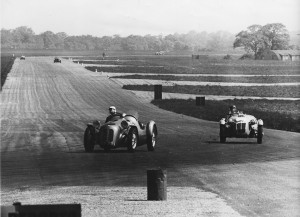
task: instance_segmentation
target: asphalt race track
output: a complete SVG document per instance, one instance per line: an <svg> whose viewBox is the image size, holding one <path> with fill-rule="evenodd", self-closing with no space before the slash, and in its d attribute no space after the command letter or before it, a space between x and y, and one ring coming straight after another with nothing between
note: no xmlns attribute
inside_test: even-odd
<svg viewBox="0 0 300 217"><path fill-rule="evenodd" d="M201 120L161 110L149 103L141 102L132 92L123 90L111 79L98 73L88 71L79 65L67 60L54 64L52 57L27 57L25 61L17 59L1 92L1 199L3 205L12 205L12 192L47 188L85 186L122 188L144 187L146 182L146 170L150 168L166 168L168 172L168 187L173 190L177 187L198 189L215 194L240 215L249 216L300 216L300 181L300 163L299 133L265 129L264 143L258 146L255 139L229 139L226 144L219 144L219 123ZM97 119L103 122L108 114L109 105L115 105L120 113L133 109L139 111L141 121L145 123L150 120L156 121L159 135L158 146L154 152L147 152L146 146L138 147L135 153L128 153L126 149L117 149L107 153L97 147L95 153L85 153L83 146L83 134L87 123Z"/></svg>

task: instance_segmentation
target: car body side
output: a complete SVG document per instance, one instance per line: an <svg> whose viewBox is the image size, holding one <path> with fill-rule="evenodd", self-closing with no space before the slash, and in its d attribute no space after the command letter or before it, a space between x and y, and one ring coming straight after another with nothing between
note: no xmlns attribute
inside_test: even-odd
<svg viewBox="0 0 300 217"><path fill-rule="evenodd" d="M129 135L135 130L137 137L137 147L142 145L147 144L148 140L152 135L155 130L155 137L157 134L157 130L156 125L154 121L149 121L146 126L138 121L135 117L130 115L126 115L125 117L117 118L114 120L108 122L101 126L100 121L94 121L94 123L89 123L88 126L89 130L91 131L93 135L94 145L100 145L100 147L106 150L114 149L120 147L128 147L128 143Z"/></svg>

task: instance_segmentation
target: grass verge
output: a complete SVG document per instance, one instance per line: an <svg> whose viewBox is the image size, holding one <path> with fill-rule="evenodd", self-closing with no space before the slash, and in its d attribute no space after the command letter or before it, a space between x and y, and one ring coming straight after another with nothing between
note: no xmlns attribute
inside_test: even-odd
<svg viewBox="0 0 300 217"><path fill-rule="evenodd" d="M244 113L253 115L257 118L261 118L264 122L264 126L267 128L290 131L296 132L300 132L300 115L299 111L300 107L300 101L260 100L237 100L239 99L232 100L216 101L206 100L205 106L196 106L196 103L194 99L190 99L186 100L182 99L166 99L162 100L153 100L152 103L160 108L177 113L186 115L201 119L212 121L218 121L227 115L229 106L233 104L236 105L239 111L243 111Z"/></svg>
<svg viewBox="0 0 300 217"><path fill-rule="evenodd" d="M14 62L15 58L16 57L8 56L1 56L1 91L2 89L2 88L6 80L7 76L7 75L10 71Z"/></svg>
<svg viewBox="0 0 300 217"><path fill-rule="evenodd" d="M141 67L134 66L118 67L108 67L90 66L85 67L85 68L91 71L96 71L96 68L98 72L104 71L103 72L123 73L150 73L165 74L169 74L173 72L164 67L153 67L149 66Z"/></svg>
<svg viewBox="0 0 300 217"><path fill-rule="evenodd" d="M229 77L217 76L185 76L163 75L138 75L137 74L133 75L115 76L111 77L112 78L133 79L145 79L156 80L177 81L189 81L210 82L225 82L246 83L285 83L296 82L300 82L300 77L292 76L291 77L287 76L266 76L244 77L235 77L227 76Z"/></svg>

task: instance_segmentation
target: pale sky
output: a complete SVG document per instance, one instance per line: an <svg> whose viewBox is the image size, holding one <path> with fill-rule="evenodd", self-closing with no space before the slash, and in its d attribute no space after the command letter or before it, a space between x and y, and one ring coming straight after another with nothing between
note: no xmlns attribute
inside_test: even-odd
<svg viewBox="0 0 300 217"><path fill-rule="evenodd" d="M203 31L214 32L221 30L230 32L236 34L242 30L253 24L257 24L264 25L270 23L281 23L285 25L289 31L300 31L300 0L1 0L1 28L9 29L13 29L20 26L28 26L37 34L47 31L58 32L65 32L69 35L86 35L101 36L118 34L122 36L127 36L131 34L146 35L146 34L157 35L161 34L164 35L178 33L186 33L192 30L199 32Z"/></svg>

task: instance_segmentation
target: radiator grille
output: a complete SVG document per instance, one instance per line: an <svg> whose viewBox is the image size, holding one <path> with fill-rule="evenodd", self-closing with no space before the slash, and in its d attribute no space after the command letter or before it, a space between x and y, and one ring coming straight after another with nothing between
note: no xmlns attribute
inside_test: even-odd
<svg viewBox="0 0 300 217"><path fill-rule="evenodd" d="M110 142L114 141L113 140L114 131L111 129L109 130L108 141Z"/></svg>
<svg viewBox="0 0 300 217"><path fill-rule="evenodd" d="M102 130L102 134L101 132L102 137L102 141L106 141L107 139L107 129Z"/></svg>
<svg viewBox="0 0 300 217"><path fill-rule="evenodd" d="M245 131L246 123L237 123L236 125L236 129L238 133L245 133Z"/></svg>

